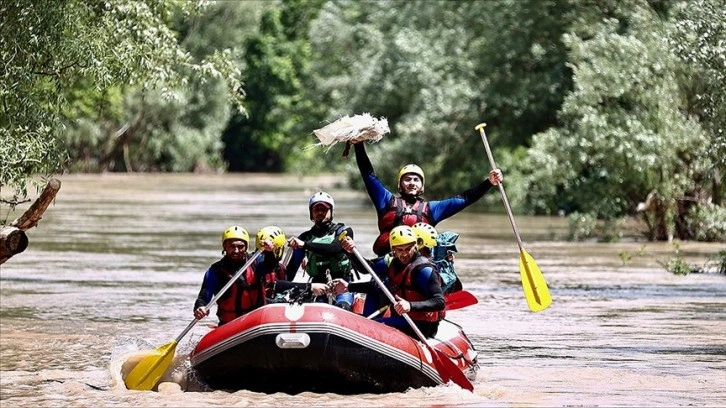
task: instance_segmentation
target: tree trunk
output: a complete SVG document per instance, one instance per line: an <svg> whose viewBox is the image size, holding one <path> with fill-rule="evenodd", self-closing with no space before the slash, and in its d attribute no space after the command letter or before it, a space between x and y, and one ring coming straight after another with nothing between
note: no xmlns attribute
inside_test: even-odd
<svg viewBox="0 0 726 408"><path fill-rule="evenodd" d="M28 242L28 238L24 231L18 229L18 228L7 226L3 226L0 230L0 264L3 264L7 260L14 255L22 252L27 248Z"/></svg>
<svg viewBox="0 0 726 408"><path fill-rule="evenodd" d="M0 264L2 264L15 255L24 251L28 245L28 239L25 231L36 226L41 219L43 214L54 199L61 185L60 179L51 179L35 202L26 210L22 216L14 221L8 226L3 226L0 230Z"/></svg>
<svg viewBox="0 0 726 408"><path fill-rule="evenodd" d="M713 204L720 206L722 205L723 187L723 181L721 177L721 172L717 167L714 172L714 177L712 183L712 200Z"/></svg>

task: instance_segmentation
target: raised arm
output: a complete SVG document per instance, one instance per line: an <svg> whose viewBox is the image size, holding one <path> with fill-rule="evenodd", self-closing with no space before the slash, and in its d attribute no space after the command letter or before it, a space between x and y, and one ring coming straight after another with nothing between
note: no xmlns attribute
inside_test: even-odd
<svg viewBox="0 0 726 408"><path fill-rule="evenodd" d="M430 201L429 204L432 216L432 220L431 224L435 225L444 220L456 214L477 201L485 195L493 186L489 180L485 179L484 181L466 190L461 193L443 200L437 201Z"/></svg>
<svg viewBox="0 0 726 408"><path fill-rule="evenodd" d="M376 209L377 213L381 213L385 209L388 202L393 198L393 194L388 190L385 187L375 174L373 167L368 157L364 147L364 142L361 142L354 145L355 149L356 161L367 192Z"/></svg>

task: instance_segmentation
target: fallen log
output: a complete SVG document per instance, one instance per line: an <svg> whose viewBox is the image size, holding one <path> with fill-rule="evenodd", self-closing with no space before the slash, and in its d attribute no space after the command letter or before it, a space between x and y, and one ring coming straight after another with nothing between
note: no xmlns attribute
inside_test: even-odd
<svg viewBox="0 0 726 408"><path fill-rule="evenodd" d="M36 226L41 219L44 213L50 204L54 199L61 185L60 179L51 179L47 184L41 194L29 208L17 219L7 226L0 227L0 264L2 264L15 255L23 252L28 247L28 239L25 231Z"/></svg>

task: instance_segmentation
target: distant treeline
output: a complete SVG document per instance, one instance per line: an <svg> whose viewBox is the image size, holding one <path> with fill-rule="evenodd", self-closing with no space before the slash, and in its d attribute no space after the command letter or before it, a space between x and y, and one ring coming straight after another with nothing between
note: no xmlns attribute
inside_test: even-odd
<svg viewBox="0 0 726 408"><path fill-rule="evenodd" d="M349 171L352 186L361 188L353 157L342 159L339 149L307 148L316 141L311 131L346 115L365 113L387 118L393 132L368 149L379 177L392 185L399 166L415 161L426 170L426 193L431 198L461 192L487 175L489 165L475 126L484 121L515 212L569 215L574 239L599 236L617 240L622 217L639 216L645 236L656 241L674 238L726 242L726 210L724 206L726 76L726 0L499 0L457 1L404 0L374 1L338 0L222 1L205 5L179 0L51 2L40 5L31 0L17 0L0 6L2 112L0 136L2 199L11 206L26 195L29 175L59 172L149 171L292 172ZM497 195L489 194L484 206L501 205Z"/></svg>

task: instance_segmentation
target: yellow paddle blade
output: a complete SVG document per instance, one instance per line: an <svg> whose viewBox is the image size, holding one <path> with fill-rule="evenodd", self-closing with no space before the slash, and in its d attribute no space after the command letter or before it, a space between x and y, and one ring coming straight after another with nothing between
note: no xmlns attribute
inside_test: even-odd
<svg viewBox="0 0 726 408"><path fill-rule="evenodd" d="M541 311L549 307L552 301L548 288L541 271L532 257L523 249L520 251L520 273L525 297L528 305L531 311L536 312Z"/></svg>
<svg viewBox="0 0 726 408"><path fill-rule="evenodd" d="M124 380L127 389L134 390L151 390L156 385L168 368L174 356L177 341L173 341L154 350L147 356L142 359L129 373Z"/></svg>

